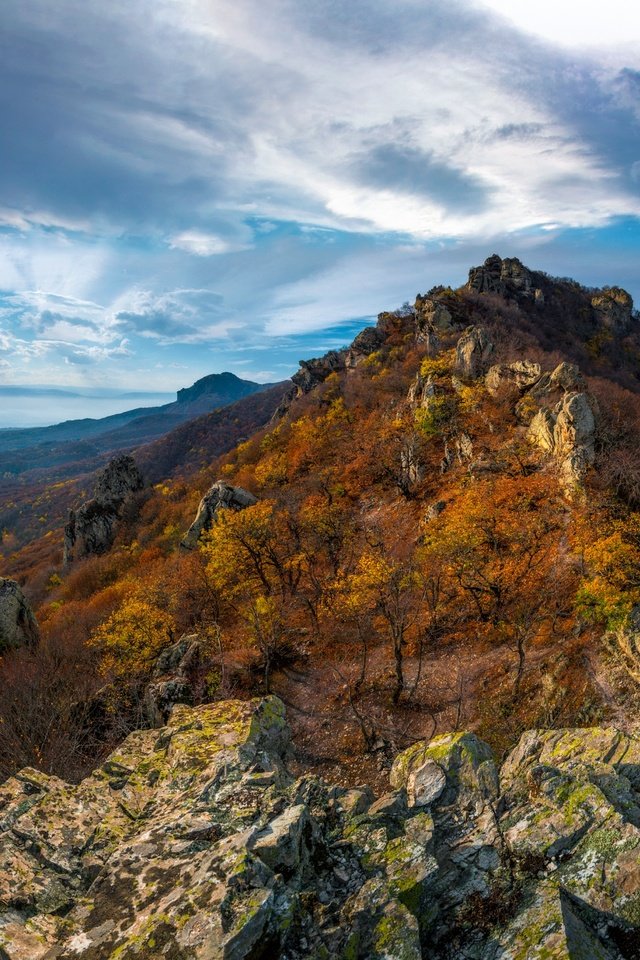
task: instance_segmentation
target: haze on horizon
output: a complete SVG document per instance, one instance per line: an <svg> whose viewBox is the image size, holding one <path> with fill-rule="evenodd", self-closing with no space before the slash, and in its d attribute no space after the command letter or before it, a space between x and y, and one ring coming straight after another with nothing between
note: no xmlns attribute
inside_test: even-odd
<svg viewBox="0 0 640 960"><path fill-rule="evenodd" d="M592 285L621 284L640 301L640 13L624 5L543 1L534 7L523 0L355 0L351 2L279 0L117 0L107 5L77 0L9 0L4 4L0 84L3 155L0 164L0 383L172 392L209 373L229 370L246 379L275 382L293 373L298 360L343 345L380 310L393 308L436 283L464 283L467 269L493 252L520 256L527 265Z"/></svg>

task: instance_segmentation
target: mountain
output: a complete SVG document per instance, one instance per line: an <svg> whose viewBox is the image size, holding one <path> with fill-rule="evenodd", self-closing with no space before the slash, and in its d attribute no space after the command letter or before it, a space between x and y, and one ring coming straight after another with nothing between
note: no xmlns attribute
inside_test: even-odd
<svg viewBox="0 0 640 960"><path fill-rule="evenodd" d="M118 478L117 462L64 493L82 524L82 548L62 562L62 523L54 523L19 550L5 542L2 575L18 581L39 622L39 642L8 651L0 664L0 769L8 776L7 863L22 862L24 884L2 922L26 955L61 938L61 956L152 952L184 956L401 958L469 956L633 957L638 934L638 708L640 704L640 318L621 287L590 289L493 254L457 288L436 286L362 331L348 348L303 361L291 381L186 423L131 453L146 483L121 498L105 497L105 477ZM151 879L163 872L168 885L143 902L129 866ZM36 514L60 494L45 482L32 497ZM99 535L107 511L109 537Z"/></svg>
<svg viewBox="0 0 640 960"><path fill-rule="evenodd" d="M91 440L96 453L106 450L115 450L149 441L167 432L180 423L259 391L269 386L243 380L231 373L207 375L190 387L178 391L176 401L156 407L140 407L102 418L73 420L51 426L21 429L0 430L0 466L4 472L20 472L35 461L47 465L64 462L66 455L60 445L82 440ZM24 457L14 452L37 448L35 452Z"/></svg>

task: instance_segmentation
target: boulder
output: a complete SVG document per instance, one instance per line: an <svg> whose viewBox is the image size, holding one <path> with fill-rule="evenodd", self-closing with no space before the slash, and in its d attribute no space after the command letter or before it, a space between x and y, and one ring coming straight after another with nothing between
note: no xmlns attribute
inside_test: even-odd
<svg viewBox="0 0 640 960"><path fill-rule="evenodd" d="M218 479L201 499L196 516L188 531L182 540L181 545L187 549L194 549L203 533L211 528L215 522L219 511L224 510L240 511L256 504L258 500L254 495L240 487L231 485Z"/></svg>
<svg viewBox="0 0 640 960"><path fill-rule="evenodd" d="M478 379L485 371L487 363L492 352L493 346L484 327L471 326L467 328L458 341L456 347L455 367L456 371L463 379L470 380Z"/></svg>
<svg viewBox="0 0 640 960"><path fill-rule="evenodd" d="M594 411L594 403L586 392L568 392L552 410L541 408L530 424L527 435L530 442L554 457L558 464L563 478L567 485L572 486L581 484L588 469L595 462L596 419Z"/></svg>
<svg viewBox="0 0 640 960"><path fill-rule="evenodd" d="M0 654L7 649L22 646L33 647L39 643L39 628L35 617L28 602L25 597L21 588L16 581L0 577Z"/></svg>
<svg viewBox="0 0 640 960"><path fill-rule="evenodd" d="M104 552L112 546L123 507L129 498L143 487L143 479L132 457L127 455L120 455L110 461L106 468L98 475L94 491L94 497L84 503L76 510L70 510L69 518L64 531L64 562L67 566L75 559Z"/></svg>

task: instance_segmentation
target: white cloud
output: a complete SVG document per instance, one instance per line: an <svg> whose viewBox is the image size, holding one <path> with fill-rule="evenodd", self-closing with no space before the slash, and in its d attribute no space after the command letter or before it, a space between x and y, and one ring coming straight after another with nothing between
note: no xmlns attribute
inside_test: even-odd
<svg viewBox="0 0 640 960"><path fill-rule="evenodd" d="M170 239L170 246L174 249L179 249L203 257L222 254L245 249L246 246L228 241L217 235L195 230L181 232Z"/></svg>
<svg viewBox="0 0 640 960"><path fill-rule="evenodd" d="M499 13L522 30L563 46L588 46L600 48L605 44L624 45L634 44L640 53L640 8L627 0L582 0L579 4L572 0L538 0L534 3L529 0L478 0L478 5Z"/></svg>

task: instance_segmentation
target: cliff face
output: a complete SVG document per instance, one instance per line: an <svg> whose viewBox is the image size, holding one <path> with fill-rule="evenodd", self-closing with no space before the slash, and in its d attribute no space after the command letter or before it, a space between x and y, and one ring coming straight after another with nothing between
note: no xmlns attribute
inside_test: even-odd
<svg viewBox="0 0 640 960"><path fill-rule="evenodd" d="M488 747L472 734L455 733L417 744L397 758L391 770L392 792L375 801L368 789L335 787L309 776L294 780L287 772L289 734L281 701L271 698L248 702L231 701L193 708L176 706L165 729L136 732L87 779L75 787L27 768L0 788L0 953L11 960L133 958L194 960L327 957L398 960L424 957L525 958L625 958L636 956L640 902L640 741L612 729L528 731L498 771Z"/></svg>

